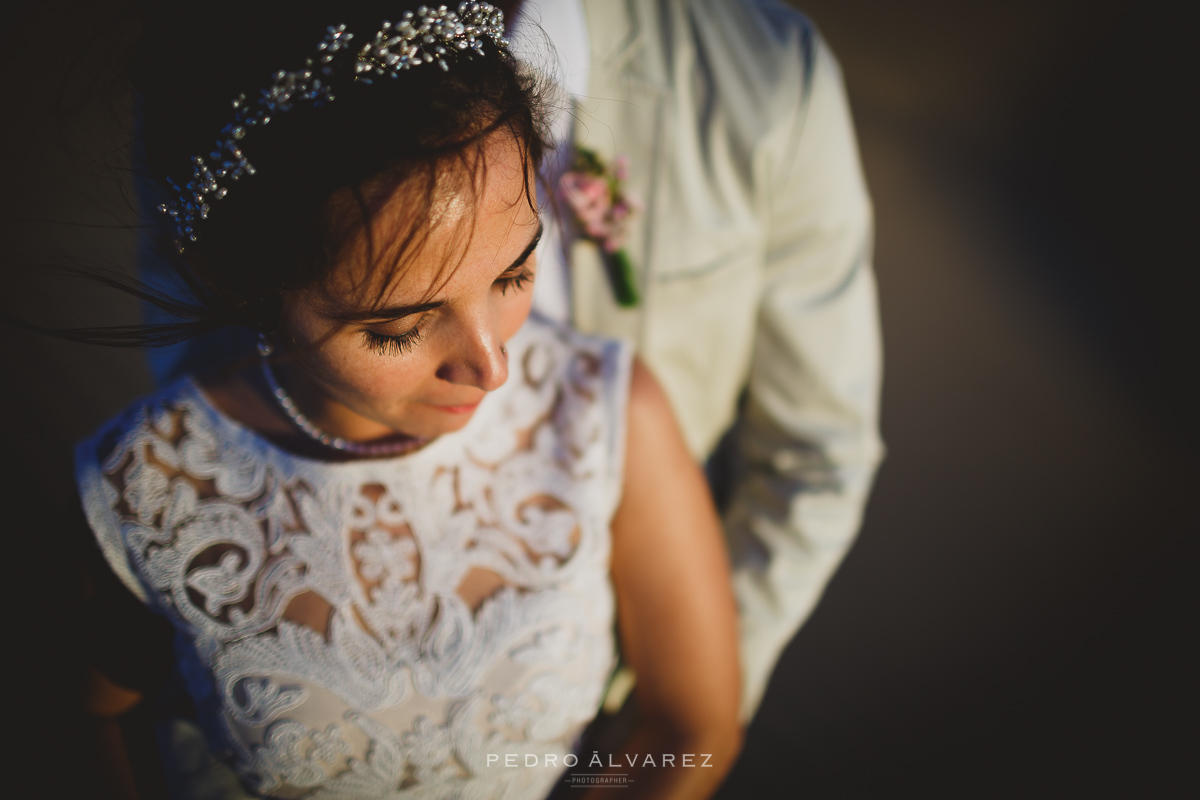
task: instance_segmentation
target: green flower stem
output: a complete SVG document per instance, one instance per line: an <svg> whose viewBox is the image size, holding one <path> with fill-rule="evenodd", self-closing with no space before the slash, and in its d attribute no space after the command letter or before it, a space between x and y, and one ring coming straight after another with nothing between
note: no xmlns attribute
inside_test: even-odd
<svg viewBox="0 0 1200 800"><path fill-rule="evenodd" d="M625 249L621 249L606 256L609 263L609 272L616 301L620 306L628 308L638 305L639 298L636 286L636 278L633 265Z"/></svg>

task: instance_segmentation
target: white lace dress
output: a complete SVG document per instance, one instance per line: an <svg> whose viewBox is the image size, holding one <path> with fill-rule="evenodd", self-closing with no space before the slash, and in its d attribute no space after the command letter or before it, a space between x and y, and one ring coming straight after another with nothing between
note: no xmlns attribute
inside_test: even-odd
<svg viewBox="0 0 1200 800"><path fill-rule="evenodd" d="M581 336L532 317L510 343L510 378L486 398L466 427L404 457L337 463L304 458L283 451L219 412L189 377L136 404L77 447L77 477L87 518L112 569L134 593L176 628L176 660L212 756L233 768L252 792L280 798L541 798L553 788L574 740L597 712L614 660L614 602L610 574L610 523L620 495L630 350L620 343Z"/></svg>

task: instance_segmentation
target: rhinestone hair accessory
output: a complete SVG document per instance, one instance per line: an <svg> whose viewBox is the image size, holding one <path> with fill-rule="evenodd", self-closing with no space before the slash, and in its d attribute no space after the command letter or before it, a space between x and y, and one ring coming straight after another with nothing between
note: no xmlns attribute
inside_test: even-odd
<svg viewBox="0 0 1200 800"><path fill-rule="evenodd" d="M303 103L317 108L336 99L328 80L333 76L348 73L354 81L370 84L377 78L394 78L417 65L437 63L443 71L450 69L445 57L452 51L483 54L483 39L489 39L504 52L510 46L504 35L504 13L487 2L461 2L455 12L446 6L419 7L416 12L406 11L398 23L385 22L369 41L355 49L349 45L354 36L344 25L331 26L317 47L318 53L299 70L277 72L271 85L261 91L258 99L248 101L244 93L233 100L234 119L222 129L215 148L206 156L192 156L193 177L183 188L168 177L168 184L178 199L159 205L159 211L171 217L176 229L175 247L182 253L185 243L197 241L197 223L209 216L211 199L222 199L228 194L230 183L257 172L242 150L242 142L254 127L270 123L273 117Z"/></svg>

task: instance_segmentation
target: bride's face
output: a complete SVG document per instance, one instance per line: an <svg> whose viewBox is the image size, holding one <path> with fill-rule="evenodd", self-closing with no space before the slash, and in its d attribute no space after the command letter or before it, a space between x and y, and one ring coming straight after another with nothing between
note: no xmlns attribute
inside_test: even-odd
<svg viewBox="0 0 1200 800"><path fill-rule="evenodd" d="M533 251L540 234L539 218L527 199L525 164L511 136L496 134L485 146L486 171L475 179L475 191L443 190L434 207L434 221L428 237L397 276L368 266L364 248L335 268L324 291L304 291L286 299L283 323L285 331L300 347L299 363L285 374L302 406L324 431L362 442L397 432L429 438L464 427L485 395L505 383L510 369L503 346L529 316L536 263ZM372 221L375 242L385 242L400 229L406 197L400 192Z"/></svg>

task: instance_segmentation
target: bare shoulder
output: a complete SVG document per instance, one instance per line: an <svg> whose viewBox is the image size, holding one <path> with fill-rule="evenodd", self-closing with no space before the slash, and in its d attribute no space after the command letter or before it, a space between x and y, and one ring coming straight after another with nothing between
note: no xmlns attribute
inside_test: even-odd
<svg viewBox="0 0 1200 800"><path fill-rule="evenodd" d="M627 459L631 461L636 457L665 457L678 448L690 460L670 401L660 383L650 368L639 358L634 356L630 378L630 392L628 408L628 442ZM664 446L669 448L668 452L660 452Z"/></svg>
<svg viewBox="0 0 1200 800"><path fill-rule="evenodd" d="M650 369L640 357L634 356L631 369L630 386L630 411L631 417L655 414L661 414L665 411L669 412L669 402L658 380Z"/></svg>
<svg viewBox="0 0 1200 800"><path fill-rule="evenodd" d="M654 520L658 525L660 516L669 508L689 507L707 515L711 508L711 500L703 474L688 450L669 398L651 369L641 359L635 358L630 375L630 393L627 416L625 469L621 521L633 516L641 520Z"/></svg>

